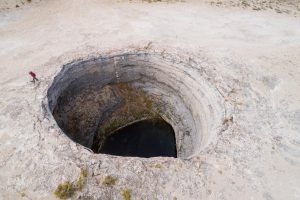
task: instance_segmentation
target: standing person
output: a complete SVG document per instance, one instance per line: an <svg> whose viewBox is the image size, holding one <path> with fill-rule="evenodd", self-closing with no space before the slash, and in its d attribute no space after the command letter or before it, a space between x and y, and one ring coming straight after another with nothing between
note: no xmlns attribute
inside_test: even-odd
<svg viewBox="0 0 300 200"><path fill-rule="evenodd" d="M30 71L29 74L33 79L32 82L35 83L35 81L40 81L36 78L36 74L34 72Z"/></svg>

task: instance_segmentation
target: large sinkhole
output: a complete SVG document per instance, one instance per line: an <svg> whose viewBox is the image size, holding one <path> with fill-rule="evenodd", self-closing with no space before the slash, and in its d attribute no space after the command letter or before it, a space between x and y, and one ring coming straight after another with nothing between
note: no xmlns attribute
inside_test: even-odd
<svg viewBox="0 0 300 200"><path fill-rule="evenodd" d="M203 78L198 66L190 66L185 63L177 63L172 60L158 55L143 53L127 54L108 57L102 57L75 61L63 66L62 70L55 77L47 92L48 107L60 129L73 141L90 149L95 153L101 153L120 156L145 157L158 157L162 156L183 158L192 156L208 145L211 138L216 135L217 125L215 120L219 118L221 111L218 96L207 82Z"/></svg>

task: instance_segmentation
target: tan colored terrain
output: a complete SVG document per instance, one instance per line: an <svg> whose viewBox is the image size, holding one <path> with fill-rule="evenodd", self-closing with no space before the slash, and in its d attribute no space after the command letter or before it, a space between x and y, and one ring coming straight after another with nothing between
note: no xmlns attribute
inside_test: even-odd
<svg viewBox="0 0 300 200"><path fill-rule="evenodd" d="M80 182L83 186L81 191L76 191L72 199L96 199L107 200L125 198L129 193L132 199L168 199L172 200L225 199L236 199L295 200L300 198L300 32L299 1L244 1L208 1L162 2L150 3L144 2L85 0L51 0L26 2L5 0L0 2L0 88L0 199L56 199L54 192L60 184L66 181L75 183ZM226 127L212 138L208 146L187 159L159 158L144 159L138 158L123 158L92 153L82 146L75 143L63 134L49 113L45 113L42 106L54 77L59 73L63 65L79 58L86 59L92 56L111 56L129 52L145 52L169 58L177 65L186 64L202 70L203 76L199 74L199 85L204 76L221 97L221 104L226 112L220 127ZM29 70L35 71L41 81L35 85L30 82ZM109 175L115 178L114 184L110 185L102 183ZM87 170L87 183L83 177L81 169ZM177 78L184 80L177 71L173 71ZM200 107L195 103L190 107Z"/></svg>

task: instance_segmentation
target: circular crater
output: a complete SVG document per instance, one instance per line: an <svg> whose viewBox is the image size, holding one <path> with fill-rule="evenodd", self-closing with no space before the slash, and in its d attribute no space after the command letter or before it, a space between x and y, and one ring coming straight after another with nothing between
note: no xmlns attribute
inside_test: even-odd
<svg viewBox="0 0 300 200"><path fill-rule="evenodd" d="M90 149L95 153L103 153L121 156L153 157L162 156L185 158L189 157L203 149L214 139L218 131L223 114L218 92L202 77L203 73L199 66L192 66L186 63L176 62L171 58L166 58L160 55L145 53L128 53L109 57L102 57L76 61L65 65L56 77L48 90L47 95L49 109L58 125L70 139Z"/></svg>

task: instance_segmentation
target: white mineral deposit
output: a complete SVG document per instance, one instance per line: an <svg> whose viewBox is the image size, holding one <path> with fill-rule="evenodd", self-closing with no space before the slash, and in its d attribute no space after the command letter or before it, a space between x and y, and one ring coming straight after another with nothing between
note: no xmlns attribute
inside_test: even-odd
<svg viewBox="0 0 300 200"><path fill-rule="evenodd" d="M69 199L92 200L300 200L300 0L72 0L0 0L0 200L40 200Z"/></svg>

